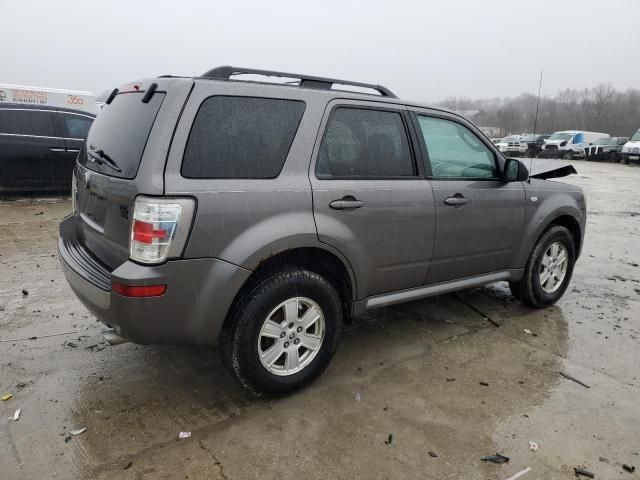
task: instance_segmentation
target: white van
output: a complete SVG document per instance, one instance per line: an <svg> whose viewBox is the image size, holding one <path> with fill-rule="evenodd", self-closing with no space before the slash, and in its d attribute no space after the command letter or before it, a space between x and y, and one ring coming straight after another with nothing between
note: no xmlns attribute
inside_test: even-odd
<svg viewBox="0 0 640 480"><path fill-rule="evenodd" d="M557 157L561 158L566 157L571 158L576 157L580 157L584 155L584 148L588 146L595 141L604 137L609 137L609 134L604 133L572 130L560 131L554 133L545 141L541 151L540 156L545 157Z"/></svg>
<svg viewBox="0 0 640 480"><path fill-rule="evenodd" d="M622 156L622 162L624 163L632 161L633 162L640 162L640 128L623 147L621 152Z"/></svg>
<svg viewBox="0 0 640 480"><path fill-rule="evenodd" d="M96 101L93 93L86 91L77 91L6 84L0 84L0 104L5 103L20 103L32 105L40 105L52 107L63 107L81 111L95 115L97 111Z"/></svg>

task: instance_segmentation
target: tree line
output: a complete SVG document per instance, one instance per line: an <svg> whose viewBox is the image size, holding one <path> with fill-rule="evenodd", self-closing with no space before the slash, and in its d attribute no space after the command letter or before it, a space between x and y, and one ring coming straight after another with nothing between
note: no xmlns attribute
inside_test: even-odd
<svg viewBox="0 0 640 480"><path fill-rule="evenodd" d="M540 98L536 132L549 134L561 130L581 130L601 132L616 136L629 137L640 128L640 90L630 88L625 91L619 91L613 88L611 84L601 84L594 88L581 90L566 89L553 96L544 96ZM529 93L525 93L513 98L499 98L476 100L451 97L438 104L444 107L463 112L479 126L496 127L500 129L502 135L534 132L537 96Z"/></svg>

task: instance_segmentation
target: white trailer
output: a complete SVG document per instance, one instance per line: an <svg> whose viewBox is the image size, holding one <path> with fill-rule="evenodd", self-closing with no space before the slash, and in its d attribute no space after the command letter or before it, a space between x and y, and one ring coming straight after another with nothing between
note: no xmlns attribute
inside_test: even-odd
<svg viewBox="0 0 640 480"><path fill-rule="evenodd" d="M22 103L27 104L69 108L86 112L95 115L97 111L95 96L92 92L84 91L77 91L19 85L4 84L0 84L0 104L5 103Z"/></svg>

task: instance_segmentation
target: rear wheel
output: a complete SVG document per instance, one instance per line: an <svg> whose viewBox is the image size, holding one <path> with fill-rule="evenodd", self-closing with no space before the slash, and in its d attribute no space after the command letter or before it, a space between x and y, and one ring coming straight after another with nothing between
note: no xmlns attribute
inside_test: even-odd
<svg viewBox="0 0 640 480"><path fill-rule="evenodd" d="M613 151L609 153L608 158L609 156L608 160L611 162L616 163L618 162L617 153L618 152Z"/></svg>
<svg viewBox="0 0 640 480"><path fill-rule="evenodd" d="M285 395L306 386L319 376L329 363L336 349L342 328L342 306L336 290L326 279L314 272L293 268L286 268L266 275L245 290L236 303L235 309L223 333L222 346L223 360L231 372L253 395L273 397Z"/></svg>
<svg viewBox="0 0 640 480"><path fill-rule="evenodd" d="M523 277L520 281L509 283L513 296L524 304L536 308L542 308L558 301L566 290L571 278L575 261L575 245L573 237L567 228L555 224L543 234L536 244L527 263Z"/></svg>

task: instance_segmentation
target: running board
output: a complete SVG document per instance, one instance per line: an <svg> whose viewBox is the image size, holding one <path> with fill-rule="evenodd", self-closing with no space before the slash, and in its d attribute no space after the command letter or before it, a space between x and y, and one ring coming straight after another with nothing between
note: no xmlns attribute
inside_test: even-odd
<svg viewBox="0 0 640 480"><path fill-rule="evenodd" d="M519 279L522 274L522 270L505 270L486 274L480 275L438 284L418 287L406 290L378 295L368 298L365 302L365 310L383 307L429 297L480 286L501 281L509 281Z"/></svg>

